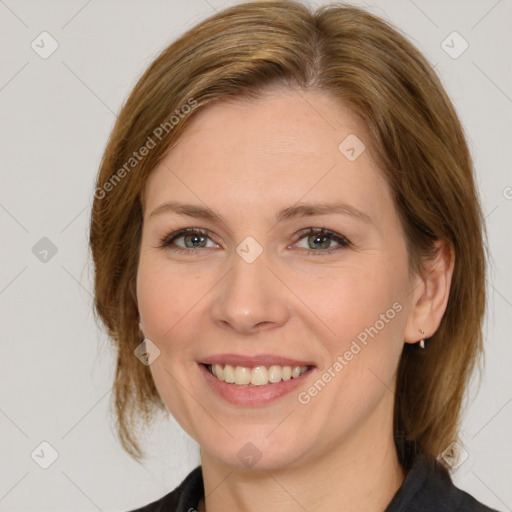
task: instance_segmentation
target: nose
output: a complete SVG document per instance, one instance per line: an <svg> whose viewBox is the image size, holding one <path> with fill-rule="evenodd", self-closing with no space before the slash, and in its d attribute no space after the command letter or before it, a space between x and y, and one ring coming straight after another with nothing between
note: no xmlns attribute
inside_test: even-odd
<svg viewBox="0 0 512 512"><path fill-rule="evenodd" d="M289 301L288 290L281 280L275 277L280 271L269 266L269 259L264 250L261 255L250 263L237 253L233 254L233 264L231 269L215 289L212 312L214 322L223 328L229 328L243 334L252 334L262 330L272 329L284 325L289 317Z"/></svg>

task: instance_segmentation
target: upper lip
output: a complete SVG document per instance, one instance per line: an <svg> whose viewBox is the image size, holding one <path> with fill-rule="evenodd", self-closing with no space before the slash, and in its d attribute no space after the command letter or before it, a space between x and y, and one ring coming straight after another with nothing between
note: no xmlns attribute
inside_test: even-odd
<svg viewBox="0 0 512 512"><path fill-rule="evenodd" d="M309 361L303 361L289 358L277 355L267 354L259 354L250 356L235 354L217 354L205 358L200 361L201 364L228 364L234 366L242 366L250 368L257 366L269 366L273 365L286 366L297 366L301 367L306 366L315 366L313 362Z"/></svg>

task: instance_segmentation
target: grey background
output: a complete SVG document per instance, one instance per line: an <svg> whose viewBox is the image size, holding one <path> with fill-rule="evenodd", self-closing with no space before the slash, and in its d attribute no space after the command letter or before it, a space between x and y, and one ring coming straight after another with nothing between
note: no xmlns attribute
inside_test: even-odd
<svg viewBox="0 0 512 512"><path fill-rule="evenodd" d="M2 242L0 269L0 305L2 333L0 348L0 511L123 511L145 504L172 490L199 461L198 448L172 419L147 433L148 460L142 467L125 455L113 434L109 406L114 357L105 334L95 325L92 313L91 274L87 238L94 177L116 114L136 80L159 51L198 21L233 2L197 0L187 2L116 0L44 1L0 0L0 146L1 150L0 215ZM456 484L498 510L512 510L512 462L510 436L512 424L511 348L512 288L510 223L512 219L511 133L512 129L511 0L453 1L387 0L378 2L355 2L392 21L401 28L434 64L463 121L474 159L487 222L492 259L488 277L489 309L486 322L486 366L479 393L474 381L471 404L464 419L462 440L469 457L453 475ZM440 44L455 30L470 44L458 58L450 57ZM41 46L41 32L46 31L59 43L56 51L44 60L31 46L32 41ZM47 441L59 455L48 469L40 468L52 451L39 443ZM462 39L448 39L452 53L462 48Z"/></svg>

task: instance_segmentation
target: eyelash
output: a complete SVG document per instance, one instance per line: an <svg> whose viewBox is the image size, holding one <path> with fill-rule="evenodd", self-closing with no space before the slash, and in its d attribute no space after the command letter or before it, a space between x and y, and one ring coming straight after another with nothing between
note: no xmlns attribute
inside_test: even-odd
<svg viewBox="0 0 512 512"><path fill-rule="evenodd" d="M349 247L351 244L347 238L332 231L324 228L307 228L294 235L294 243L299 241L307 236L315 235L319 235L323 238L328 238L340 244L339 247L325 250L306 250L306 253L314 256L330 254L336 251ZM197 235L209 238L209 232L198 228L186 228L167 235L160 239L160 242L158 247L163 249L167 248L177 239L184 236ZM171 250L187 254L197 253L197 250L202 248L190 249L176 247Z"/></svg>

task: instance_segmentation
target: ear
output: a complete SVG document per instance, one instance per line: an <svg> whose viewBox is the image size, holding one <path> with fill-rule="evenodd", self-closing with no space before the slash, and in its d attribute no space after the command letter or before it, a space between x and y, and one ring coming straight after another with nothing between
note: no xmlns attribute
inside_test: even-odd
<svg viewBox="0 0 512 512"><path fill-rule="evenodd" d="M404 342L409 343L414 343L432 336L438 329L447 306L454 266L455 256L452 245L447 240L438 240L436 244L436 254L433 260L429 259L424 261L423 267L420 275L416 275L411 283L412 307L406 326ZM420 333L423 329L424 334Z"/></svg>

